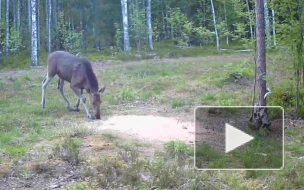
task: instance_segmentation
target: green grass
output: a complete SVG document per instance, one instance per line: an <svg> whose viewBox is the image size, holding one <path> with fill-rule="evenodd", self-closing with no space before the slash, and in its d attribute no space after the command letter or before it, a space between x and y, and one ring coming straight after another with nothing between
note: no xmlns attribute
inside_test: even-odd
<svg viewBox="0 0 304 190"><path fill-rule="evenodd" d="M176 99L172 101L172 108L176 108L181 107L185 105L186 105L186 101L181 99Z"/></svg>
<svg viewBox="0 0 304 190"><path fill-rule="evenodd" d="M216 94L206 94L206 95L202 97L201 102L203 104L207 103L211 103L215 101L216 99Z"/></svg>
<svg viewBox="0 0 304 190"><path fill-rule="evenodd" d="M84 189L89 188L91 184L97 184L99 188L104 188L112 180L118 184L129 185L139 189L148 189L154 186L158 186L162 189L172 189L182 187L186 189L260 189L262 185L273 189L301 189L304 184L304 170L302 162L298 158L304 155L302 145L304 141L302 129L292 129L285 132L292 140L285 147L287 152L284 170L279 171L239 172L230 171L220 172L198 172L193 169L193 148L181 142L171 142L166 145L165 149L153 154L149 152L153 149L154 144L148 145L141 143L136 144L128 142L109 133L102 134L105 140L116 145L115 149L90 155L94 157L107 155L107 160L100 160L95 166L92 162L84 164L88 159L82 159L81 150L87 149L91 146L83 143L84 137L95 133L77 126L87 119L83 107L78 113L69 112L65 106L60 94L56 88L56 79L52 81L48 87L46 97L46 108L42 109L40 105L41 97L41 82L46 73L28 74L26 70L20 77L12 77L16 80L12 83L3 77L0 81L1 92L0 97L0 152L9 156L0 158L0 163L15 162L27 165L30 159L35 160L49 160L43 148L39 149L40 154L37 158L28 156L32 150L37 150L36 145L45 142L49 146L53 145L52 140L63 139L59 144L51 148L56 149L52 159L60 158L76 165L78 170L88 174L89 183L81 183L75 184L74 189ZM155 44L155 53L162 58L180 58L163 60L159 62L152 60L130 63L123 61L147 58L153 58L151 53L137 57L134 52L130 55L120 53L115 57L111 51L97 52L83 52L82 56L86 56L92 60L114 60L109 68L103 71L98 80L109 87L103 96L102 113L107 116L118 113L125 108L128 103L135 104L134 109L140 109L135 103L143 103L161 108L157 110L160 114L167 113L179 113L186 114L185 108L191 109L198 105L251 105L251 98L252 86L240 85L232 81L227 80L232 73L237 73L252 82L254 74L252 70L253 64L246 59L237 61L231 60L225 56L234 56L231 52L223 53L209 47L202 48L198 47L186 49L171 47L171 44ZM201 158L201 165L213 161L212 166L222 168L228 162L238 166L255 167L262 159L249 149L246 155L236 151L233 156L239 158L242 162L237 162L230 157L224 158L221 153L206 145L198 148L196 152ZM280 84L273 79L273 94L267 99L271 105L283 104L287 107L295 102L280 102L279 92L295 93L288 82ZM29 58L22 55L10 58L4 64L0 64L0 68L29 68ZM261 140L253 143L254 148L260 147L261 153L277 147L270 146L270 141L260 133ZM281 162L275 154L266 158L262 161L275 167ZM65 93L71 104L75 104L77 99L73 92L65 84ZM204 59L196 58L186 59L185 56L194 57L222 54L216 59L205 57ZM270 66L269 72L272 79L280 66ZM42 55L38 62L45 62L46 55ZM142 179L139 173L147 176L148 182ZM144 148L148 149L149 155L145 155ZM24 169L23 175L31 175ZM117 150L122 153L113 155ZM238 57L245 54L237 54ZM23 162L17 162L20 158Z"/></svg>
<svg viewBox="0 0 304 190"><path fill-rule="evenodd" d="M129 89L123 89L120 91L120 95L121 99L133 100L134 99L137 97L137 92L135 90Z"/></svg>
<svg viewBox="0 0 304 190"><path fill-rule="evenodd" d="M268 137L270 136L263 137L255 136L255 138L247 147L243 147L228 154L228 157L226 154L216 150L209 144L198 145L196 149L196 154L198 162L197 163L197 167L202 168L200 167L207 168L224 168L228 166L231 168L281 168L283 162L282 153L282 142L275 139L278 137ZM206 166L201 164L206 162L210 163Z"/></svg>

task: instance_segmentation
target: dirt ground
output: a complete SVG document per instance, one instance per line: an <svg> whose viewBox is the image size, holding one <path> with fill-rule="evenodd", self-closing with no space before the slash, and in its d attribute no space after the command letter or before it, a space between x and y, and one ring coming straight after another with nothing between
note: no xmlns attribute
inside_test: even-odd
<svg viewBox="0 0 304 190"><path fill-rule="evenodd" d="M140 115L142 116L134 115L116 115L111 117L104 121L87 122L83 124L91 129L94 129L99 131L110 130L137 138L141 140L150 141L166 142L175 140L176 141L183 141L192 145L194 141L194 126L193 122L182 122L175 118L150 115Z"/></svg>

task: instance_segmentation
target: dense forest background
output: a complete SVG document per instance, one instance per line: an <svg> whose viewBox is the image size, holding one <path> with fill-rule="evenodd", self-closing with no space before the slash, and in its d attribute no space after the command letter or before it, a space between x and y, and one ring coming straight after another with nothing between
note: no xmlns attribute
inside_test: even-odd
<svg viewBox="0 0 304 190"><path fill-rule="evenodd" d="M14 55L27 50L31 47L33 34L31 25L37 25L37 46L39 51L51 51L61 49L69 51L79 49L102 48L115 48L119 50L124 50L124 33L127 29L131 48L141 52L153 48L153 42L159 42L170 39L175 45L186 46L202 46L211 45L221 49L237 44L246 44L251 39L255 39L255 3L251 0L155 0L126 0L118 1L96 0L23 0L1 0L0 25L1 34L0 39L2 55ZM264 0L267 46L274 48L287 42L299 39L303 32L301 27L303 2L299 0L286 1ZM124 3L127 8L125 16L128 22L127 28L123 27L123 11ZM152 35L150 45L148 40L150 31ZM151 23L149 30L149 19ZM149 16L151 11L151 19Z"/></svg>

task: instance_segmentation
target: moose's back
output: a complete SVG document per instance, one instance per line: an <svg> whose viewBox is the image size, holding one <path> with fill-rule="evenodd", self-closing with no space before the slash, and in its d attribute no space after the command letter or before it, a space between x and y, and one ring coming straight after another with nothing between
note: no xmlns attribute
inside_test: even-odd
<svg viewBox="0 0 304 190"><path fill-rule="evenodd" d="M86 70L86 67L91 64L90 63L87 59L79 57L76 56L70 53L63 51L55 51L48 56L48 76L53 77L57 74L60 78L69 82L71 82L72 75L75 70Z"/></svg>

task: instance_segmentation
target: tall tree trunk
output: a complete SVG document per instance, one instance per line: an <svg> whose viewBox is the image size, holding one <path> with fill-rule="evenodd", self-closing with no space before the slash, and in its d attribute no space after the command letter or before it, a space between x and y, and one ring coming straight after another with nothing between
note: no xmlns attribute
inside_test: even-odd
<svg viewBox="0 0 304 190"><path fill-rule="evenodd" d="M82 46L80 47L85 48L84 45L85 47L84 42L84 36L83 32L84 34L83 25L82 18L80 18L80 26L81 32Z"/></svg>
<svg viewBox="0 0 304 190"><path fill-rule="evenodd" d="M37 66L38 58L37 40L37 19L36 0L31 0L31 33L32 48L31 53L32 62L32 66Z"/></svg>
<svg viewBox="0 0 304 190"><path fill-rule="evenodd" d="M17 31L19 36L20 34L20 7L21 9L20 4L20 0L17 0Z"/></svg>
<svg viewBox="0 0 304 190"><path fill-rule="evenodd" d="M135 2L134 6L129 6L133 8L131 9L130 10L130 17L133 18L133 23L132 21L131 26L132 24L134 25L135 37L136 42L137 52L140 52L140 42L138 28L138 8L139 10L138 5L138 0L135 0Z"/></svg>
<svg viewBox="0 0 304 190"><path fill-rule="evenodd" d="M6 56L10 55L9 54L9 41L10 35L9 37L10 33L9 20L9 8L10 0L6 0L6 44L5 42L6 50Z"/></svg>
<svg viewBox="0 0 304 190"><path fill-rule="evenodd" d="M47 5L48 9L47 14L48 19L47 23L48 25L47 30L48 28L48 53L51 53L51 25L52 21L51 23L52 19L52 0L47 0L48 2L48 7Z"/></svg>
<svg viewBox="0 0 304 190"><path fill-rule="evenodd" d="M266 32L266 43L267 47L269 47L271 43L271 39L270 28L269 16L269 12L268 7L267 0L264 0L264 12Z"/></svg>
<svg viewBox="0 0 304 190"><path fill-rule="evenodd" d="M127 4L127 0L121 0L122 14L123 20L123 24L124 40L124 51L128 53L129 51L130 53L130 47L129 32L128 17L128 13L127 8L128 8Z"/></svg>
<svg viewBox="0 0 304 190"><path fill-rule="evenodd" d="M28 9L28 21L29 33L31 30L31 0L28 0L28 5L27 3Z"/></svg>
<svg viewBox="0 0 304 190"><path fill-rule="evenodd" d="M50 0L45 0L45 11L44 9L45 17L45 24L46 34L48 31L48 18L49 20L48 13L48 1ZM45 51L49 52L48 51L48 42L47 44L48 40L48 36L47 34L43 35L45 36L45 43L44 45Z"/></svg>
<svg viewBox="0 0 304 190"><path fill-rule="evenodd" d="M100 32L99 34L100 30L99 25L93 25L93 33L94 37L95 45L94 45L97 50L100 51L101 49L101 42L99 36L100 36ZM98 15L97 17L98 11L97 2L98 1L94 0L94 3L92 8L94 12L94 20L96 24L98 21Z"/></svg>
<svg viewBox="0 0 304 190"><path fill-rule="evenodd" d="M250 25L249 23L250 29L250 35L252 39L254 36L253 31L253 27L251 21L252 23L252 20L250 11L249 0L246 0L247 9L249 17L249 19Z"/></svg>
<svg viewBox="0 0 304 190"><path fill-rule="evenodd" d="M54 19L54 24L53 22L55 29L55 49L58 50L59 50L60 46L59 36L58 32L59 34L58 27L58 4L57 0L54 0L52 7L53 7L53 11L52 11Z"/></svg>
<svg viewBox="0 0 304 190"><path fill-rule="evenodd" d="M272 23L273 35L273 43L275 49L277 45L276 42L276 26L275 15L275 11L276 10L272 9L272 17L273 25Z"/></svg>
<svg viewBox="0 0 304 190"><path fill-rule="evenodd" d="M225 19L227 30L228 33L228 27L227 14L226 4L226 0L224 2L224 13ZM229 36L227 33L226 38L226 43L228 46L229 42Z"/></svg>
<svg viewBox="0 0 304 190"><path fill-rule="evenodd" d="M166 35L166 39L173 38L171 37L173 36L169 37L169 33L168 29L169 31L168 27L169 29L168 24L168 19L167 21L168 17L168 14L166 1L164 0L164 2L163 0L164 4L165 18L165 23Z"/></svg>
<svg viewBox="0 0 304 190"><path fill-rule="evenodd" d="M163 2L162 0L160 2L161 9L162 19L162 32L161 32L163 36L164 39L166 39L166 35L165 22L165 16Z"/></svg>
<svg viewBox="0 0 304 190"><path fill-rule="evenodd" d="M74 20L72 16L72 22L71 20L72 28L73 32L75 30L74 25Z"/></svg>
<svg viewBox="0 0 304 190"><path fill-rule="evenodd" d="M211 0L211 4L213 19L214 27L216 39L216 44L218 50L219 48L219 38L217 29L216 18L214 6L213 0Z"/></svg>
<svg viewBox="0 0 304 190"><path fill-rule="evenodd" d="M0 19L2 19L2 0L0 0ZM0 44L0 59L2 57L3 51L3 46L4 45Z"/></svg>
<svg viewBox="0 0 304 190"><path fill-rule="evenodd" d="M151 13L151 0L147 0L147 20L148 30L148 34L149 44L150 50L153 50L153 45L152 32L152 28Z"/></svg>
<svg viewBox="0 0 304 190"><path fill-rule="evenodd" d="M14 0L12 0L12 7L11 8L13 16L13 22L12 27L13 25L14 30L17 30L17 21L16 6L16 1Z"/></svg>
<svg viewBox="0 0 304 190"><path fill-rule="evenodd" d="M71 12L69 7L68 23L68 29L70 33L71 31L71 13L69 12Z"/></svg>
<svg viewBox="0 0 304 190"><path fill-rule="evenodd" d="M303 39L304 31L302 19L300 16L299 22L300 30L298 38L296 46L297 52L297 66L296 71L297 69L296 86L296 110L298 115L300 111L300 91L301 73L301 67L302 69L302 80L303 84L302 85L304 84L304 74L303 55ZM300 13L301 12L303 11L303 5L298 7Z"/></svg>
<svg viewBox="0 0 304 190"><path fill-rule="evenodd" d="M264 97L266 93L266 79L265 81L266 73L266 58L265 37L265 26L264 5L264 0L255 0L256 4L256 24L257 56L257 73L258 79L257 77L258 91L258 106L266 106L266 98ZM270 122L268 117L267 108L265 108L257 107L255 111L255 121L257 125L257 127L261 127L266 128L270 126Z"/></svg>
<svg viewBox="0 0 304 190"><path fill-rule="evenodd" d="M40 1L42 0L37 0L36 6L37 16L37 37L38 51L40 48L40 41L41 43L40 34L41 34L40 27Z"/></svg>

